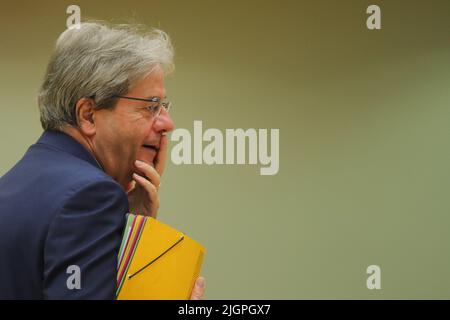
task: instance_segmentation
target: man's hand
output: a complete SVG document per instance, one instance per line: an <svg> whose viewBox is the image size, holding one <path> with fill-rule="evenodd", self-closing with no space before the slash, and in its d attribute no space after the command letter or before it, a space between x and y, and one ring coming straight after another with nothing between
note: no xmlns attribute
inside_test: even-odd
<svg viewBox="0 0 450 320"><path fill-rule="evenodd" d="M127 191L130 208L130 213L149 216L156 218L159 205L159 197L158 192L160 185L160 178L164 170L165 164L167 157L167 144L168 146L167 136L163 135L160 142L160 149L154 162L155 168L144 162L138 160L135 162L136 170L141 174L135 173L133 175L133 186Z"/></svg>
<svg viewBox="0 0 450 320"><path fill-rule="evenodd" d="M204 299L205 285L205 279L202 277L198 277L200 278L197 278L196 282L192 291L191 294L190 300L202 300Z"/></svg>

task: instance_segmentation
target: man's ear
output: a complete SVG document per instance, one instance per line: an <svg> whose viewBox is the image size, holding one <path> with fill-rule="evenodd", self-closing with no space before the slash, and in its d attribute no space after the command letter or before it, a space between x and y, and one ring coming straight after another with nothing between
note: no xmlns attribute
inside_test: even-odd
<svg viewBox="0 0 450 320"><path fill-rule="evenodd" d="M94 110L95 104L93 100L88 98L83 98L77 101L76 107L76 111L77 123L79 128L85 135L90 136L95 135L96 129L94 118Z"/></svg>

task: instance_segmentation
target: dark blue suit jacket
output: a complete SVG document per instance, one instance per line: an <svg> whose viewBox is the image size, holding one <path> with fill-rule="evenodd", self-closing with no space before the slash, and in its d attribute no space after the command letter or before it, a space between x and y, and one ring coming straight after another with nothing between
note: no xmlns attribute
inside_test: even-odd
<svg viewBox="0 0 450 320"><path fill-rule="evenodd" d="M66 134L55 131L46 131L36 143L30 147L22 159L8 172L0 178L0 299L115 299L117 258L123 230L125 215L128 211L128 200L123 188L101 169L91 154L78 142ZM79 267L80 289L75 288L77 272L69 267L74 265Z"/></svg>

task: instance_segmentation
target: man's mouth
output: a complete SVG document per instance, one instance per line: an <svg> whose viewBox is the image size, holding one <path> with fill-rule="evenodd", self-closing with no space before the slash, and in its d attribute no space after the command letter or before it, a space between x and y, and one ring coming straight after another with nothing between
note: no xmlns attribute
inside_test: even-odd
<svg viewBox="0 0 450 320"><path fill-rule="evenodd" d="M156 152L160 151L158 150L160 149L156 146L152 145L143 145L144 148L150 149L155 151Z"/></svg>
<svg viewBox="0 0 450 320"><path fill-rule="evenodd" d="M142 149L143 147L142 153L138 154L138 160L144 161L145 162L154 167L155 166L154 162L158 154L159 150L160 149L156 146L154 145L142 145ZM143 149L144 150L148 150L149 151L144 152Z"/></svg>

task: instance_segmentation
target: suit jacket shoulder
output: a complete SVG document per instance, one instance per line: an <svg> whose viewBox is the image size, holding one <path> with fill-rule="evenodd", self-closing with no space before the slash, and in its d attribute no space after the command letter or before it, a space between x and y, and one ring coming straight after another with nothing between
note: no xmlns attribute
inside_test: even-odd
<svg viewBox="0 0 450 320"><path fill-rule="evenodd" d="M114 298L117 252L119 248L123 229L124 216L128 209L128 201L125 193L121 186L103 172L93 156L71 137L59 132L46 131L35 145L30 147L22 159L0 179L0 298L13 299L70 298ZM79 273L80 282L74 277L75 271Z"/></svg>

